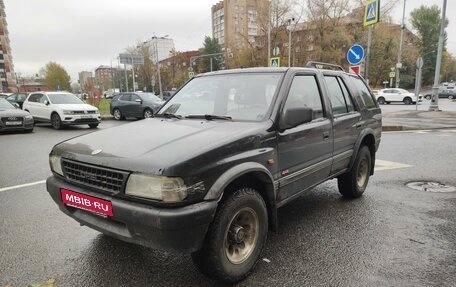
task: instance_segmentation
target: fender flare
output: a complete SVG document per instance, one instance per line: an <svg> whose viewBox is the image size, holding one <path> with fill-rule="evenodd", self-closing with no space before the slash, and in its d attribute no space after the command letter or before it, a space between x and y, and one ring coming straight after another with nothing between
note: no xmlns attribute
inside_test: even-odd
<svg viewBox="0 0 456 287"><path fill-rule="evenodd" d="M371 170L372 174L373 174L375 163L375 137L374 132L371 128L367 128L362 131L359 136L355 145L354 152L349 165L349 170L351 170L354 164L362 143L367 136L372 136L374 140L374 146L369 148L371 151L372 157L372 163ZM372 152L373 149L374 152Z"/></svg>

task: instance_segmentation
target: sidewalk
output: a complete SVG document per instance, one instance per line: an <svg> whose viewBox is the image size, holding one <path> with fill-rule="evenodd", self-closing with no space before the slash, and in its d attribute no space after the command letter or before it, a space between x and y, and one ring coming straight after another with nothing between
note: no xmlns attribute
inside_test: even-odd
<svg viewBox="0 0 456 287"><path fill-rule="evenodd" d="M391 131L414 130L439 129L450 128L456 128L456 111L413 111L407 110L409 111L384 112L382 113L383 119L383 131Z"/></svg>

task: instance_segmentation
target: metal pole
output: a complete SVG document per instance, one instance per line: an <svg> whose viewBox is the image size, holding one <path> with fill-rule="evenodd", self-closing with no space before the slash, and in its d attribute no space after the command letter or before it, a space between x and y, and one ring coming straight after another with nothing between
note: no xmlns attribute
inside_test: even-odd
<svg viewBox="0 0 456 287"><path fill-rule="evenodd" d="M213 69L213 59L211 56L210 61L210 70L212 73Z"/></svg>
<svg viewBox="0 0 456 287"><path fill-rule="evenodd" d="M271 49L271 13L271 1L267 1L269 2L268 9L268 36L268 53L267 62L267 66L270 67Z"/></svg>
<svg viewBox="0 0 456 287"><path fill-rule="evenodd" d="M161 98L163 94L162 89L161 77L160 73L160 69L158 53L157 38L155 38L155 44L156 62L157 70L159 86L159 95Z"/></svg>
<svg viewBox="0 0 456 287"><path fill-rule="evenodd" d="M433 93L431 103L429 109L429 111L439 111L438 102L438 93L440 81L440 75L441 65L443 46L444 35L445 31L446 9L447 1L443 0L443 4L441 24L439 38L438 47L438 51L436 63L434 83L433 89Z"/></svg>
<svg viewBox="0 0 456 287"><path fill-rule="evenodd" d="M402 54L403 44L403 35L405 27L405 14L406 0L404 0L403 12L401 28L400 39L398 55L397 59L396 70L396 78L395 87L398 88L399 88L400 78L400 68L402 68L401 58Z"/></svg>
<svg viewBox="0 0 456 287"><path fill-rule="evenodd" d="M370 25L368 29L368 41L366 57L365 68L364 76L367 82L368 84L369 82L369 73L370 57L371 49L372 37L373 25Z"/></svg>
<svg viewBox="0 0 456 287"><path fill-rule="evenodd" d="M133 86L132 91L135 92L136 86L135 88L136 84L135 86L135 81L134 66L133 57L130 53L130 56L132 61L131 65L132 63L132 78Z"/></svg>
<svg viewBox="0 0 456 287"><path fill-rule="evenodd" d="M126 92L128 92L128 79L127 72L126 63L124 63L125 78L126 88Z"/></svg>
<svg viewBox="0 0 456 287"><path fill-rule="evenodd" d="M289 41L288 44L288 67L291 67L291 23L292 19L289 19L288 22L288 27L289 31L288 40Z"/></svg>

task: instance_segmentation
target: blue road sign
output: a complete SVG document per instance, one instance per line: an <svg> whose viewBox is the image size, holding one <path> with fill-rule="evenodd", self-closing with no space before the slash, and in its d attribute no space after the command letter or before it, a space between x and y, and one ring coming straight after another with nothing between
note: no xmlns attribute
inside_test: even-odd
<svg viewBox="0 0 456 287"><path fill-rule="evenodd" d="M347 53L347 61L352 65L357 65L363 60L364 56L364 50L362 46L357 44L356 44L351 47L350 48Z"/></svg>

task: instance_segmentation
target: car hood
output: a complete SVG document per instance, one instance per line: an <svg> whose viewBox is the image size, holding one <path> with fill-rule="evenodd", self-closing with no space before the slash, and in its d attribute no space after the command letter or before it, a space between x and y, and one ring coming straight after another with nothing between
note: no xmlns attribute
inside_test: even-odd
<svg viewBox="0 0 456 287"><path fill-rule="evenodd" d="M22 110L16 109L4 109L0 108L0 117L9 117L13 116L22 117L29 115L31 115L27 112Z"/></svg>
<svg viewBox="0 0 456 287"><path fill-rule="evenodd" d="M53 104L53 106L58 107L65 110L83 110L92 111L97 110L97 108L91 105L87 104Z"/></svg>
<svg viewBox="0 0 456 287"><path fill-rule="evenodd" d="M212 121L189 119L171 119L151 118L84 135L59 144L53 148L52 153L71 159L119 169L160 173L165 168L181 163L210 151L220 148L226 153L234 154L241 151L239 147L233 146L238 140L243 138L251 142L271 126L272 122L236 122L216 120Z"/></svg>

